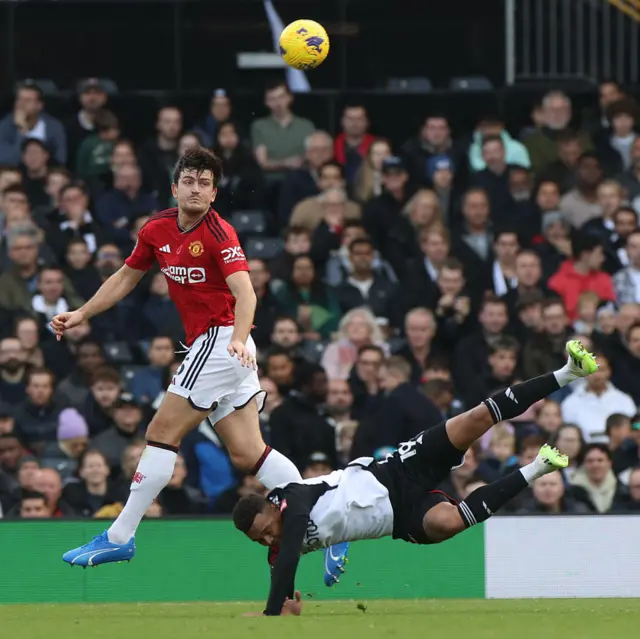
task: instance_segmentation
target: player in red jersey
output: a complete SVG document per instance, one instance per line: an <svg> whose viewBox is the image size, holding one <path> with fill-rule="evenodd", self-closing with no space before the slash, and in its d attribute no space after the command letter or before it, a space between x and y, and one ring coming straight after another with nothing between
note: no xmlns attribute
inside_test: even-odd
<svg viewBox="0 0 640 639"><path fill-rule="evenodd" d="M132 558L135 552L135 532L146 511L171 478L181 439L208 416L225 445L234 465L243 471L253 473L270 490L279 485L301 480L298 470L289 459L264 444L260 431L258 415L266 395L261 389L256 371L256 347L250 335L256 304L256 297L248 275L248 266L234 229L211 208L221 176L221 163L214 154L204 148L188 150L174 170L172 190L179 207L155 214L140 230L135 248L123 267L105 282L93 298L77 311L61 313L53 318L51 325L59 340L68 329L112 307L134 289L145 273L157 261L168 280L170 297L176 305L185 327L189 352L171 382L162 403L146 430L147 445L132 482L130 496L121 514L107 531L84 546L66 552L62 559L73 565L93 565Z"/></svg>

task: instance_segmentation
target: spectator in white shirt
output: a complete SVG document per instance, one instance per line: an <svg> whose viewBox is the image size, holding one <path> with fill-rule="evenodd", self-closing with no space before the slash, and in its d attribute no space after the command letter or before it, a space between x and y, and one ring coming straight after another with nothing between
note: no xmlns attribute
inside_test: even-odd
<svg viewBox="0 0 640 639"><path fill-rule="evenodd" d="M635 403L630 396L617 389L610 383L611 371L609 362L604 355L598 353L597 358L600 370L587 378L585 384L578 386L570 396L566 398L562 404L562 421L577 424L581 429L587 442L604 438L607 417L615 413L620 413L629 417L633 417L637 411Z"/></svg>

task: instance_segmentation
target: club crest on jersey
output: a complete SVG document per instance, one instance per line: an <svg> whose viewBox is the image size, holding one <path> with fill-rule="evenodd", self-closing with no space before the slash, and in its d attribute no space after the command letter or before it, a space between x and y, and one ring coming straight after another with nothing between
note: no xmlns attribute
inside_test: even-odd
<svg viewBox="0 0 640 639"><path fill-rule="evenodd" d="M198 257L202 255L204 251L204 247L202 242L198 240L189 243L189 251L192 257Z"/></svg>

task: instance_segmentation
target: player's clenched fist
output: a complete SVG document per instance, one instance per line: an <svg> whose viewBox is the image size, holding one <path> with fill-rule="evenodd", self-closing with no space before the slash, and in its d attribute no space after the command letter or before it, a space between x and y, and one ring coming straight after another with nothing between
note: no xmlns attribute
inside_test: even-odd
<svg viewBox="0 0 640 639"><path fill-rule="evenodd" d="M80 311L74 311L70 312L61 313L53 317L50 324L59 342L65 331L81 324L84 320L84 314Z"/></svg>
<svg viewBox="0 0 640 639"><path fill-rule="evenodd" d="M257 368L256 359L249 351L244 343L239 340L232 340L229 344L227 348L230 355L239 359L242 365L251 368Z"/></svg>

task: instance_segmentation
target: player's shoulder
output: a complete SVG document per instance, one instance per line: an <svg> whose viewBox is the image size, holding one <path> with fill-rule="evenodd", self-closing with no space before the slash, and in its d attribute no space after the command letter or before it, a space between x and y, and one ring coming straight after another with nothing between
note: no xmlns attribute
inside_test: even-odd
<svg viewBox="0 0 640 639"><path fill-rule="evenodd" d="M212 243L223 244L230 241L237 241L237 235L233 226L225 220L212 208L204 217L204 224L206 235Z"/></svg>
<svg viewBox="0 0 640 639"><path fill-rule="evenodd" d="M146 233L153 232L155 229L163 227L169 224L174 224L178 214L178 208L170 208L153 214L141 228L140 231L145 231Z"/></svg>

